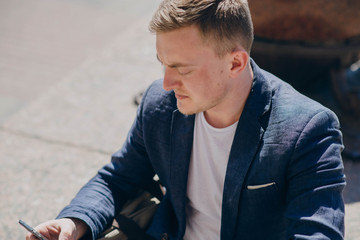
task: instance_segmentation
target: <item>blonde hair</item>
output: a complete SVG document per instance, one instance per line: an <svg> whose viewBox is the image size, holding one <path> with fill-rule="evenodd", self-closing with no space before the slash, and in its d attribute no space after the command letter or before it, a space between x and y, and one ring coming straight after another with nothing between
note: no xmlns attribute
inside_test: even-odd
<svg viewBox="0 0 360 240"><path fill-rule="evenodd" d="M159 6L152 19L149 25L150 32L155 33L162 33L193 25L198 27L205 42L213 44L215 52L220 56L232 51L240 45L249 53L253 42L253 25L247 0L164 0Z"/></svg>

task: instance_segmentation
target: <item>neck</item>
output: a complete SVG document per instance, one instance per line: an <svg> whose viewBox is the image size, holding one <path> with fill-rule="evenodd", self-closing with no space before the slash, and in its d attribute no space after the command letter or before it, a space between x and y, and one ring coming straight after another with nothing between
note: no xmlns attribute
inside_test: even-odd
<svg viewBox="0 0 360 240"><path fill-rule="evenodd" d="M203 113L208 123L212 126L216 128L224 128L229 126L233 124L239 120L243 111L246 101L250 93L252 87L253 79L253 72L249 62L248 66L244 70L238 78L234 79L234 83L231 87L231 90L222 103L215 107L208 110Z"/></svg>

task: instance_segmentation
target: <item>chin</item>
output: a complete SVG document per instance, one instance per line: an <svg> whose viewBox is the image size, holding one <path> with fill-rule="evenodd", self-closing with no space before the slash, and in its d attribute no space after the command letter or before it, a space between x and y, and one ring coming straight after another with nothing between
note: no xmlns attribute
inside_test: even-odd
<svg viewBox="0 0 360 240"><path fill-rule="evenodd" d="M183 114L186 115L192 115L203 111L205 111L200 108L196 108L187 106L182 106L178 104L177 106L179 111Z"/></svg>
<svg viewBox="0 0 360 240"><path fill-rule="evenodd" d="M192 115L197 113L199 111L195 111L195 110L188 107L186 107L180 106L178 103L178 107L177 105L179 111L183 114L186 115Z"/></svg>
<svg viewBox="0 0 360 240"><path fill-rule="evenodd" d="M180 108L177 109L184 115L192 115L196 113L197 112L187 110Z"/></svg>
<svg viewBox="0 0 360 240"><path fill-rule="evenodd" d="M180 112L185 115L192 115L197 113L206 111L207 109L206 105L196 104L192 101L179 101L178 99L177 103L177 107Z"/></svg>

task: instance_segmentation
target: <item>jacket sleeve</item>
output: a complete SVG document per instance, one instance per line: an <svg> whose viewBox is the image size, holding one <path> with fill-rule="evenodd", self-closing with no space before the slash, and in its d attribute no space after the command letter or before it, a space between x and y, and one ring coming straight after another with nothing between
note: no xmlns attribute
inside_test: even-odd
<svg viewBox="0 0 360 240"><path fill-rule="evenodd" d="M296 144L293 155L288 167L289 174L287 175L288 189L286 200L287 205L286 216L289 220L289 224L287 232L287 239L330 239L332 240L343 239L344 235L344 204L342 196L342 191L345 185L345 177L343 171L343 165L341 157L341 152L343 148L342 141L342 136L339 130L339 124L336 116L330 111L326 110L316 114L307 124L300 134Z"/></svg>
<svg viewBox="0 0 360 240"><path fill-rule="evenodd" d="M154 171L148 158L147 152L144 145L142 129L142 114L143 102L138 109L136 118L129 132L126 140L121 149L112 156L111 162L98 171L98 174L87 183L79 192L69 205L64 208L60 213L57 218L71 217L81 219L89 226L90 232L86 239L96 239L96 236L106 229L112 222L113 218L125 201L141 187L146 185L154 176ZM143 101L146 97L146 92L143 98Z"/></svg>

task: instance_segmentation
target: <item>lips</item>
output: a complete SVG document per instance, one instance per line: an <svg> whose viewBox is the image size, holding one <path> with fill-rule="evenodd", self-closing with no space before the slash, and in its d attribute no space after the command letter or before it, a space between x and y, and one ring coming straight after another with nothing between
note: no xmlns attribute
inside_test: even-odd
<svg viewBox="0 0 360 240"><path fill-rule="evenodd" d="M176 93L175 92L175 97L179 100L186 99L184 98L188 98L188 96Z"/></svg>

